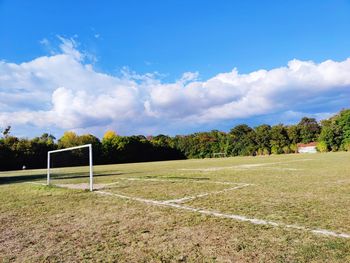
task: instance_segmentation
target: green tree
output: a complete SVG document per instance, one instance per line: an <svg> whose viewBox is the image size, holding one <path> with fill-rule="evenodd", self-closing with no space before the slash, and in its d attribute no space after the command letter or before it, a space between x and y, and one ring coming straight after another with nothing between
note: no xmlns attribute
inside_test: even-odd
<svg viewBox="0 0 350 263"><path fill-rule="evenodd" d="M21 169L21 167L18 161L18 159L17 144L19 140L17 137L9 135L10 134L5 134L3 138L0 139L0 169L2 170Z"/></svg>
<svg viewBox="0 0 350 263"><path fill-rule="evenodd" d="M350 150L350 110L342 110L340 113L328 119L321 122L322 128L319 138L318 137L319 142L323 142L327 145L327 149L332 151L343 150Z"/></svg>
<svg viewBox="0 0 350 263"><path fill-rule="evenodd" d="M301 142L303 143L307 143L311 142L316 141L320 133L320 127L316 120L313 118L303 117L297 126L299 130Z"/></svg>
<svg viewBox="0 0 350 263"><path fill-rule="evenodd" d="M318 139L319 143L323 143L326 145L327 151L337 151L340 147L342 139L340 127L332 120L326 120L322 122L322 127L321 132Z"/></svg>
<svg viewBox="0 0 350 263"><path fill-rule="evenodd" d="M271 126L269 125L264 124L256 127L255 128L255 139L257 150L259 155L270 154L271 152L270 142L271 138Z"/></svg>
<svg viewBox="0 0 350 263"><path fill-rule="evenodd" d="M43 133L40 137L36 137L38 141L42 142L48 145L53 145L56 138L52 135L47 133Z"/></svg>
<svg viewBox="0 0 350 263"><path fill-rule="evenodd" d="M254 155L256 152L256 144L254 140L255 138L255 133L253 129L247 125L245 124L240 124L242 125L238 125L232 129L231 130L229 134L230 134L231 138L231 154L235 156L240 155Z"/></svg>
<svg viewBox="0 0 350 263"><path fill-rule="evenodd" d="M8 137L10 134L11 126L8 126L1 131L1 132L4 138Z"/></svg>
<svg viewBox="0 0 350 263"><path fill-rule="evenodd" d="M271 128L271 138L270 143L271 149L271 153L275 154L288 153L289 151L289 144L290 144L286 128L283 124L278 124L280 125L276 125Z"/></svg>
<svg viewBox="0 0 350 263"><path fill-rule="evenodd" d="M322 141L318 143L317 146L317 150L320 152L327 152L328 150L327 143L326 145L325 141Z"/></svg>
<svg viewBox="0 0 350 263"><path fill-rule="evenodd" d="M292 144L296 144L300 142L301 142L300 134L300 130L298 126L296 125L291 125L286 127L289 140Z"/></svg>
<svg viewBox="0 0 350 263"><path fill-rule="evenodd" d="M342 110L336 118L336 123L339 127L341 131L342 135L342 139L340 148L343 150L350 150L350 110Z"/></svg>

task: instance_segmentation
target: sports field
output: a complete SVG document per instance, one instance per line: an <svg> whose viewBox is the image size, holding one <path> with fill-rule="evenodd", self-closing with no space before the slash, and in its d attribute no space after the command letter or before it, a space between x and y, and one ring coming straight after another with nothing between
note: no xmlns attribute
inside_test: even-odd
<svg viewBox="0 0 350 263"><path fill-rule="evenodd" d="M59 262L76 261L169 262L350 262L350 153L283 155L264 157L243 157L95 166L95 192L83 190L89 184L88 167L53 169L53 187L45 186L46 170L31 170L0 173L0 262L42 261Z"/></svg>

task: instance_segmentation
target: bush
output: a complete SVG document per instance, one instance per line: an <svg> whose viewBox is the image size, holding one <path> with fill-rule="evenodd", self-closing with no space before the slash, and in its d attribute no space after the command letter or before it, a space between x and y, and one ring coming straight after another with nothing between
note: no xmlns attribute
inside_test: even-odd
<svg viewBox="0 0 350 263"><path fill-rule="evenodd" d="M287 154L291 153L291 150L289 146L284 146L283 149L283 153Z"/></svg>
<svg viewBox="0 0 350 263"><path fill-rule="evenodd" d="M264 148L263 151L263 155L270 155L270 152L268 148Z"/></svg>
<svg viewBox="0 0 350 263"><path fill-rule="evenodd" d="M329 150L327 145L326 142L322 141L318 143L316 148L318 148L316 149L320 152L328 152Z"/></svg>
<svg viewBox="0 0 350 263"><path fill-rule="evenodd" d="M272 146L271 149L271 153L274 154L280 154L284 151L280 150L282 149L276 146Z"/></svg>
<svg viewBox="0 0 350 263"><path fill-rule="evenodd" d="M256 154L261 156L264 155L270 155L270 152L268 148L259 148L256 153Z"/></svg>
<svg viewBox="0 0 350 263"><path fill-rule="evenodd" d="M290 147L291 153L298 153L298 149L297 144L291 144Z"/></svg>
<svg viewBox="0 0 350 263"><path fill-rule="evenodd" d="M342 149L346 151L350 151L350 143L348 140L346 143L345 141L342 145Z"/></svg>

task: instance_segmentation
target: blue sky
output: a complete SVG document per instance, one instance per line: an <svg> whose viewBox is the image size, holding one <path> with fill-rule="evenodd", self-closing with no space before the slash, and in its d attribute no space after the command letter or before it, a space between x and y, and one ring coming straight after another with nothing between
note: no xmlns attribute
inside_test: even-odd
<svg viewBox="0 0 350 263"><path fill-rule="evenodd" d="M350 69L350 1L169 1L32 1L0 0L0 113L0 127L10 123L14 128L14 133L23 136L33 136L45 131L60 136L64 130L75 130L79 132L91 132L101 136L106 129L114 129L121 134L177 134L214 129L229 130L233 125L244 122L253 126L266 122L272 125L279 122L292 123L307 115L322 119L349 105L350 93L350 76L346 77Z"/></svg>

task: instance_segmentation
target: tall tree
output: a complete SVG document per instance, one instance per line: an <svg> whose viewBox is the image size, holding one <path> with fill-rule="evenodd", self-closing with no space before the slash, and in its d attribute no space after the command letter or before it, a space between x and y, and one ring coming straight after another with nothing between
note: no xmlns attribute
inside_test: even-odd
<svg viewBox="0 0 350 263"><path fill-rule="evenodd" d="M11 126L8 126L4 128L1 132L4 138L5 136L5 138L8 137L10 134Z"/></svg>
<svg viewBox="0 0 350 263"><path fill-rule="evenodd" d="M345 150L350 151L350 110L343 110L339 113L339 117L337 119L337 124L340 128L342 133L342 136L341 149Z"/></svg>
<svg viewBox="0 0 350 263"><path fill-rule="evenodd" d="M342 133L340 128L333 119L328 119L330 120L326 120L322 121L322 129L318 139L319 143L320 143L325 146L325 151L337 151L340 147L342 139Z"/></svg>
<svg viewBox="0 0 350 263"><path fill-rule="evenodd" d="M104 159L105 163L114 163L118 162L119 152L118 147L117 149L118 137L119 137L116 132L112 131L113 130L110 130L106 131L102 139L102 149L103 153L102 155Z"/></svg>
<svg viewBox="0 0 350 263"><path fill-rule="evenodd" d="M299 130L301 142L306 143L316 141L320 133L320 127L315 118L313 118L303 117L297 126Z"/></svg>
<svg viewBox="0 0 350 263"><path fill-rule="evenodd" d="M71 131L65 131L63 135L58 141L58 147L61 148L66 148L80 145L80 142L79 137L75 132Z"/></svg>
<svg viewBox="0 0 350 263"><path fill-rule="evenodd" d="M262 125L255 127L255 140L257 148L258 154L262 155L263 154L270 154L271 152L270 139L271 141L271 126L266 124L262 124Z"/></svg>
<svg viewBox="0 0 350 263"><path fill-rule="evenodd" d="M350 110L342 110L340 113L328 119L321 122L322 128L319 138L319 142L326 146L327 150L335 151L340 150L350 150Z"/></svg>
<svg viewBox="0 0 350 263"><path fill-rule="evenodd" d="M298 126L296 125L291 125L286 127L288 136L289 139L292 144L296 144L300 142L301 142L300 134L300 130Z"/></svg>
<svg viewBox="0 0 350 263"><path fill-rule="evenodd" d="M286 128L283 124L278 124L280 125L276 125L271 128L271 138L270 142L271 148L271 152L274 154L289 153L289 140Z"/></svg>
<svg viewBox="0 0 350 263"><path fill-rule="evenodd" d="M229 134L230 134L232 142L231 147L231 154L235 156L240 155L251 155L255 154L256 150L256 144L254 140L255 138L255 133L253 129L247 125L245 124L240 124L242 125L238 125L232 129L231 130Z"/></svg>

